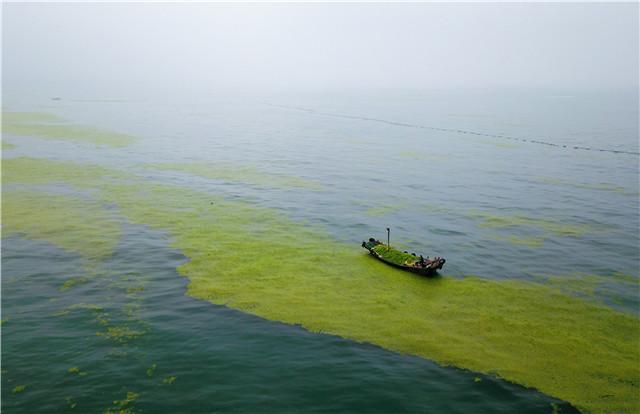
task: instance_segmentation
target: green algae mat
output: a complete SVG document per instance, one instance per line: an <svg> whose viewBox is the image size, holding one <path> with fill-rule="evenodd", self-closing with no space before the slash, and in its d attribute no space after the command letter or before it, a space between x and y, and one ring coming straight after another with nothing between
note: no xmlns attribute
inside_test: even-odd
<svg viewBox="0 0 640 414"><path fill-rule="evenodd" d="M424 357L445 365L451 365L498 376L570 402L585 412L604 413L612 412L633 413L640 405L640 322L637 317L611 309L593 298L576 296L555 285L512 280L496 281L478 277L425 279L392 269L364 254L359 246L336 241L320 227L293 221L277 211L192 190L154 183L133 175L127 176L94 166L21 158L4 165L3 185L20 186L3 191L3 225L8 233L19 233L30 239L45 240L96 262L107 257L121 235L115 216L168 232L173 247L183 252L190 260L177 268L189 280L188 295L237 309L268 319L302 326L310 331L334 334L358 341L372 343L394 351ZM92 191L82 195L42 195L41 185L62 184ZM68 223L69 233L60 237L60 222ZM122 407L121 402L114 402L114 410Z"/></svg>

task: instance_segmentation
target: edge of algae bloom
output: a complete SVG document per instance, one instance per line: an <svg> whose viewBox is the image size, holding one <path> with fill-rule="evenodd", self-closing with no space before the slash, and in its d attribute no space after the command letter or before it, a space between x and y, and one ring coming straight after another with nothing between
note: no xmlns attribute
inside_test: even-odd
<svg viewBox="0 0 640 414"><path fill-rule="evenodd" d="M2 237L19 234L29 239L46 241L60 248L78 254L91 263L97 264L112 254L122 235L121 221L116 212L105 209L100 200L87 195L85 190L95 190L100 183L128 176L118 171L109 170L93 164L82 164L38 158L19 157L2 160L2 216L3 226ZM55 185L72 185L80 190L75 194L57 193ZM45 190L33 185L53 185Z"/></svg>
<svg viewBox="0 0 640 414"><path fill-rule="evenodd" d="M492 374L568 401L587 412L633 412L640 404L640 373L639 320L602 305L571 296L555 288L524 281L492 281L475 277L460 279L444 278L429 280L391 269L363 254L355 247L337 243L321 231L293 222L271 210L219 199L212 205L210 195L164 186L147 186L143 189L133 186L113 186L108 193L109 200L116 203L131 220L167 230L174 236L173 245L192 260L177 269L190 280L188 295L231 307L269 319L302 326L310 331L327 333L375 344L391 350L424 357L440 363Z"/></svg>
<svg viewBox="0 0 640 414"><path fill-rule="evenodd" d="M2 206L3 238L15 234L20 234L29 239L46 241L65 250L77 253L90 261L100 261L111 255L121 236L121 227L119 222L115 220L111 213L103 209L95 201L40 191L19 190L3 191Z"/></svg>
<svg viewBox="0 0 640 414"><path fill-rule="evenodd" d="M328 333L375 344L394 351L425 357L439 363L496 375L507 380L535 388L549 395L566 400L587 412L636 412L640 406L640 322L638 318L568 294L557 287L522 281L493 281L476 277L427 279L392 269L362 253L359 247L336 242L323 230L294 222L273 210L194 191L139 181L120 185L103 176L93 177L100 201L117 204L120 213L131 221L167 231L173 236L172 246L182 251L191 260L177 268L180 274L189 278L188 295L231 307L269 319L302 326L310 331ZM78 174L85 168L78 166Z"/></svg>

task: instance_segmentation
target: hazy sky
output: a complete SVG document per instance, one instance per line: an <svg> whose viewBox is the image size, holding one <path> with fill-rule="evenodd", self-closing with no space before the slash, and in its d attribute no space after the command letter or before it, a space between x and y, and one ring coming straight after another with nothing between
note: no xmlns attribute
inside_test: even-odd
<svg viewBox="0 0 640 414"><path fill-rule="evenodd" d="M577 3L499 3L309 4L275 3L107 4L101 3L31 4L5 3L3 7L3 86L6 91L20 91L26 88L54 90L105 88L112 91L125 91L132 88L162 90L201 88L212 90L306 90L423 88L559 88L633 89L638 87L638 5L634 3L618 4Z"/></svg>

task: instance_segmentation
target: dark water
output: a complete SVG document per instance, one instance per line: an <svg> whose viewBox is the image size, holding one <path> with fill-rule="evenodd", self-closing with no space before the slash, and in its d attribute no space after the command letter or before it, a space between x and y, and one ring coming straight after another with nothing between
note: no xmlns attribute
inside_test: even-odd
<svg viewBox="0 0 640 414"><path fill-rule="evenodd" d="M129 391L140 395L130 406L137 412L249 413L316 412L410 413L437 412L548 413L554 403L561 412L576 412L572 407L534 391L491 377L453 368L441 367L423 359L396 354L368 344L361 344L328 335L313 334L297 327L268 321L223 307L196 300L184 295L186 282L173 269L186 258L166 247L166 237L141 226L127 225L125 235L115 254L106 264L110 274L68 291L60 292L59 287L69 275L83 275L77 258L46 243L14 238L5 240L2 251L3 261L3 354L2 399L4 412L101 412L111 407L114 400L122 400ZM115 341L95 334L104 331L98 320L109 318L109 326L125 326L143 334L134 340ZM14 396L11 391L17 384L28 384L28 389ZM100 310L76 307L80 304L101 306ZM162 383L174 376L172 384ZM79 373L68 371L76 366ZM60 312L71 307L67 315Z"/></svg>
<svg viewBox="0 0 640 414"><path fill-rule="evenodd" d="M338 240L355 244L368 236L384 237L384 227L392 227L394 241L412 251L447 257L446 278L472 274L491 279L598 278L598 284L586 299L601 301L622 312L640 314L639 278L637 97L586 94L472 95L394 95L385 96L207 97L136 98L113 102L64 99L54 102L47 97L4 97L7 109L50 112L77 122L133 134L141 140L127 148L112 149L25 137L3 137L19 146L2 157L28 156L96 163L135 172L145 177L276 209L291 218L318 224ZM554 403L561 412L574 412L572 407L536 392L501 380L420 359L262 319L184 296L186 281L174 270L186 258L169 248L166 235L128 224L117 251L92 281L60 292L64 280L87 273L82 259L45 243L5 237L2 247L2 408L8 412L103 412L109 409L131 409L137 412L364 412L368 413L433 412L551 412ZM196 161L246 165L271 173L293 175L322 184L322 191L261 186L239 180L211 180L185 173L142 168L145 162L187 163ZM23 392L12 393L17 385L28 385ZM126 403L127 391L138 395Z"/></svg>

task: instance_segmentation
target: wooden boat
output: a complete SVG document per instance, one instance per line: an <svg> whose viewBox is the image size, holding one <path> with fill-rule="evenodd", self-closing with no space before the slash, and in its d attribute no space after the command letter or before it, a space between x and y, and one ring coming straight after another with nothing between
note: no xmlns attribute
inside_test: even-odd
<svg viewBox="0 0 640 414"><path fill-rule="evenodd" d="M385 263L394 267L414 273L427 276L432 276L436 274L438 270L442 268L446 261L444 258L437 257L433 259L424 259L421 255L418 256L397 250L371 237L368 242L362 241L362 247L368 250L372 256Z"/></svg>

